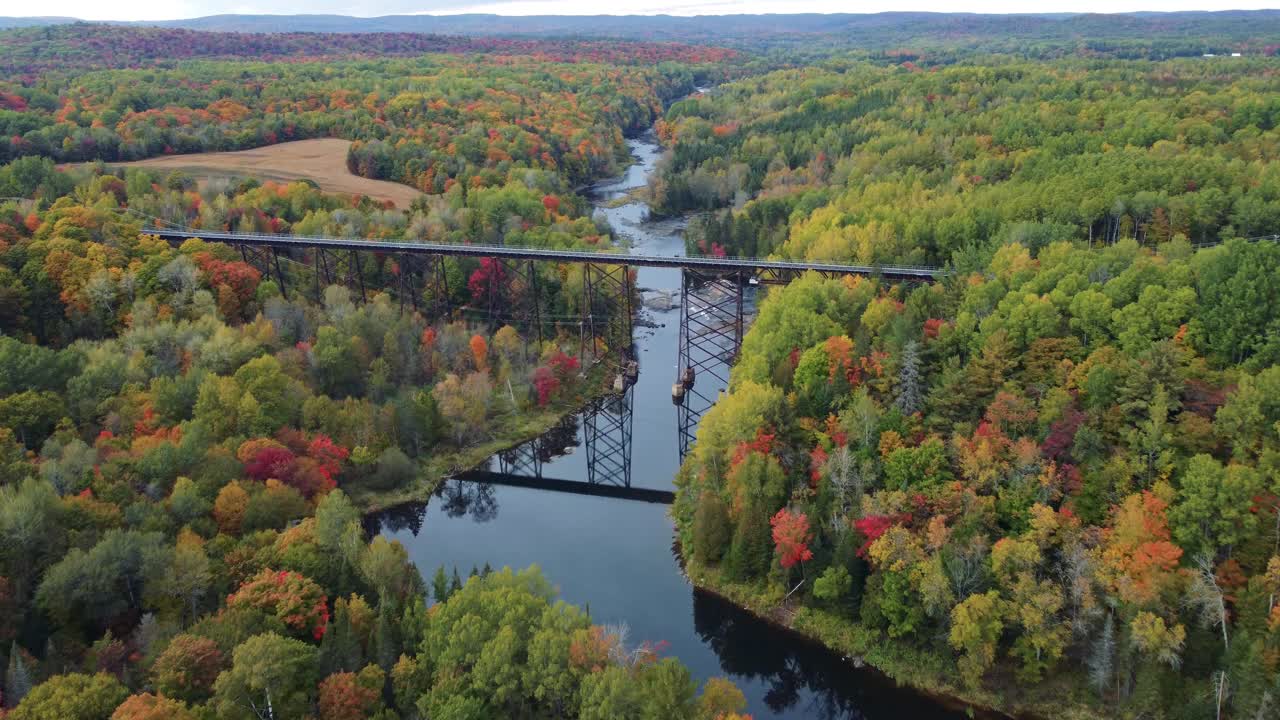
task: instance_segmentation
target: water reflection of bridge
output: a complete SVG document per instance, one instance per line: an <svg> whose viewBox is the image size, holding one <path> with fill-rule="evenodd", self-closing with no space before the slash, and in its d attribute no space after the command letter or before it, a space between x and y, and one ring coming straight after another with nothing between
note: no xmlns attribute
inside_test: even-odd
<svg viewBox="0 0 1280 720"><path fill-rule="evenodd" d="M626 380L623 391L596 399L578 414L564 419L553 429L534 439L500 453L485 466L456 476L459 481L522 487L658 503L671 503L675 497L672 491L632 486L633 383ZM586 466L586 481L554 478L544 471L558 459L575 451L579 445L579 423Z"/></svg>

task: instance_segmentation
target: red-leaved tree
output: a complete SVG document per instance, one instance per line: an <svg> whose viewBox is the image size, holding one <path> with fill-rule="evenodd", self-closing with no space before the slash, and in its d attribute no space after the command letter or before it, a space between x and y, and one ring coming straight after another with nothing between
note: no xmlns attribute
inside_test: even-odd
<svg viewBox="0 0 1280 720"><path fill-rule="evenodd" d="M873 543L893 526L899 522L899 518L895 516L881 515L869 515L854 521L854 526L866 540L856 553L860 557L865 557L865 553Z"/></svg>
<svg viewBox="0 0 1280 720"><path fill-rule="evenodd" d="M539 406L545 406L555 394L559 388L560 382L554 373L549 367L542 366L535 369L533 376L533 383L537 396L537 401Z"/></svg>
<svg viewBox="0 0 1280 720"><path fill-rule="evenodd" d="M479 267L473 272L468 281L468 286L473 302L478 305L487 304L490 290L497 292L504 284L505 274L501 263L492 258L481 258Z"/></svg>
<svg viewBox="0 0 1280 720"><path fill-rule="evenodd" d="M259 481L263 481L274 478L288 484L292 481L297 458L291 451L283 447L275 446L267 446L256 451L246 465L246 473L252 478Z"/></svg>
<svg viewBox="0 0 1280 720"><path fill-rule="evenodd" d="M322 639L326 631L329 615L326 596L318 584L297 572L264 569L240 587L227 601L227 608L249 607L264 611L273 615L292 630L302 636L309 635L316 640Z"/></svg>
<svg viewBox="0 0 1280 720"><path fill-rule="evenodd" d="M380 692L384 676L380 669L373 664L358 673L350 672L335 673L324 680L319 687L318 707L321 720L361 720L372 716L382 707Z"/></svg>
<svg viewBox="0 0 1280 720"><path fill-rule="evenodd" d="M548 364L562 380L566 380L580 369L580 364L577 358L566 354L562 351L558 351L549 359Z"/></svg>
<svg viewBox="0 0 1280 720"><path fill-rule="evenodd" d="M813 555L808 545L812 538L807 517L804 513L794 513L784 507L771 518L772 538L779 553L781 566L788 569L797 564L812 559Z"/></svg>

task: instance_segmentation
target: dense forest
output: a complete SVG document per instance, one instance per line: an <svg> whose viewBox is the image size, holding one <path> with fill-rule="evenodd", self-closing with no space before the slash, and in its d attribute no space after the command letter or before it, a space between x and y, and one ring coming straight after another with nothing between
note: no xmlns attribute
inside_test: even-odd
<svg viewBox="0 0 1280 720"><path fill-rule="evenodd" d="M233 59L269 61L396 57L413 57L434 53L528 57L564 63L597 62L625 65L645 65L668 61L691 63L724 62L737 54L721 48L673 43L618 43L595 40L527 40L504 38L469 38L456 35L436 35L406 32L384 32L375 34L287 32L266 33L212 32L78 23L6 30L0 48L0 70L28 79L39 79L51 71L160 66L193 59Z"/></svg>
<svg viewBox="0 0 1280 720"><path fill-rule="evenodd" d="M1108 244L1126 236L1153 245L1180 235L1194 244L1274 233L1280 226L1280 181L1276 127L1280 120L1279 86L1270 61L1235 58L1200 58L1159 63L1079 59L1046 63L1006 60L925 68L908 61L888 68L857 61L781 72L725 86L712 95L676 102L659 128L673 147L653 188L657 207L668 212L735 207L738 212L712 215L691 233L691 241L705 253L720 247L729 253L939 265L990 239L1018 241L1035 251L1054 238Z"/></svg>
<svg viewBox="0 0 1280 720"><path fill-rule="evenodd" d="M663 41L728 46L759 54L762 50L845 52L851 47L880 51L907 48L938 50L944 47L969 53L975 48L1024 54L1123 53L1131 57L1169 57L1233 51L1273 52L1280 15L1276 10L1107 13L1020 13L1016 15L996 15L965 12L919 12L695 15L691 16L662 15L504 16L491 14L403 15L360 17L337 15L265 15L231 14L131 24L216 32L363 34L431 33L488 38L615 38L633 41ZM66 18L0 18L0 27L57 24L76 21Z"/></svg>
<svg viewBox="0 0 1280 720"><path fill-rule="evenodd" d="M399 270L391 259L370 254L362 268L369 300L341 286L289 293L228 247L192 240L175 247L141 232L147 223L166 222L196 228L606 248L610 231L594 222L573 185L618 168L623 131L651 122L665 97L693 81L694 66L671 64L659 70L521 56L502 58L433 55L412 59L320 63L194 62L174 68L41 75L36 81L4 84L7 164L0 168L0 682L0 715L18 720L140 720L144 718L684 718L710 720L738 717L745 699L728 681L710 679L701 692L682 664L563 603L537 569L442 574L429 587L400 544L364 533L363 510L427 493L442 474L555 421L604 381L582 358L579 332L557 332L556 317L576 315L582 270L550 266L539 286L548 317L541 345L523 328L475 320L468 308L492 303L501 268L482 260L448 261L449 316L428 318L391 293ZM367 198L323 194L308 183L208 180L93 163L59 171L55 160L113 160L181 150L222 149L334 134L365 140L352 153L366 173L414 181L426 172L430 194L407 209L392 209ZM308 266L289 264L289 279L309 288ZM415 170L378 159L393 151Z"/></svg>
<svg viewBox="0 0 1280 720"><path fill-rule="evenodd" d="M742 692L715 678L699 691L686 668L561 602L536 569L422 577L400 545L361 531L362 511L421 494L441 474L528 434L604 387L567 318L578 317L581 271L548 265L537 272L549 332L476 319L500 279L497 264L450 259L446 318L404 310L394 259L371 255L360 271L371 289L367 303L342 286L290 293L227 247L192 240L175 247L141 232L152 221L208 229L611 250L611 233L577 189L627 163L625 136L654 125L666 151L648 193L656 213L691 214L690 252L940 267L945 277L924 286L810 276L765 292L724 396L706 416L678 477L672 516L692 580L912 684L1004 711L1088 717L1268 718L1280 707L1280 326L1280 92L1263 14L1190 18L884 18L883 43L848 49L875 25L731 50L670 44L348 35L250 35L77 25L0 32L0 314L0 708L15 719L267 718L737 718ZM242 149L319 136L349 138L352 173L410 184L427 194L407 209L319 191L309 184L161 174L111 163L168 154ZM1251 57L1200 57L1238 49Z"/></svg>
<svg viewBox="0 0 1280 720"><path fill-rule="evenodd" d="M552 171L568 188L614 171L626 157L623 134L651 126L666 101L691 91L695 84L721 76L714 64L689 65L667 60L644 66L620 66L591 61L564 63L540 57L427 55L414 58L281 63L237 62L190 62L176 68L44 73L34 82L0 80L0 162L37 154L60 162L133 160L164 154L238 150L305 138L340 137L356 141L347 162L352 172L367 177L399 181L433 193L442 193L455 181L474 188L502 184L517 170ZM644 46L635 58L681 58L681 52L647 54ZM696 50L694 56L718 57L714 51Z"/></svg>
<svg viewBox="0 0 1280 720"><path fill-rule="evenodd" d="M708 209L688 236L692 252L941 265L951 274L938 283L919 286L807 277L768 294L742 346L729 391L708 414L680 474L675 516L692 577L908 681L1013 711L1135 717L1273 717L1280 691L1280 244L1237 238L1277 232L1275 65L1269 61L1205 58L1164 63L1072 60L1049 64L978 56L950 67L878 67L852 61L750 78L672 105L660 128L671 149L651 190L666 210Z"/></svg>

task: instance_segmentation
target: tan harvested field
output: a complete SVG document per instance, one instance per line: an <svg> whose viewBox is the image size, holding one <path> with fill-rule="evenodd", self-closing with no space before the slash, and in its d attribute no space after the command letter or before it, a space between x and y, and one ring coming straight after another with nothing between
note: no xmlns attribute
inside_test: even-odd
<svg viewBox="0 0 1280 720"><path fill-rule="evenodd" d="M414 188L397 183L370 179L351 174L346 168L346 157L350 141L331 138L288 142L244 151L162 156L139 161L109 164L113 166L136 166L169 171L180 170L198 179L237 176L285 182L302 179L313 180L323 191L365 195L378 200L391 200L399 209L407 209L412 201L423 194Z"/></svg>

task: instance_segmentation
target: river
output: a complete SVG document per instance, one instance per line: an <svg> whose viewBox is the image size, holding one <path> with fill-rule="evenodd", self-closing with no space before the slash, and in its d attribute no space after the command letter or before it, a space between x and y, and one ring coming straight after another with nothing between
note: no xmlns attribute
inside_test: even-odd
<svg viewBox="0 0 1280 720"><path fill-rule="evenodd" d="M626 626L629 644L662 643L663 655L678 657L701 683L714 676L727 676L744 691L753 718L959 718L964 716L866 669L859 669L835 653L690 585L673 550L674 529L665 504L493 485L457 479L448 481L430 502L399 507L370 518L370 527L400 541L427 579L441 565L466 575L472 568L538 565L567 601L588 608L595 623ZM669 396L676 372L680 309L646 311L647 326L637 325L635 339L641 373L632 393L631 486L671 491L679 464L676 410ZM684 255L683 220L650 221L645 203L629 203L614 207L597 207L633 252L655 255ZM584 483L589 477L582 415L542 439L542 476ZM621 197L627 190L645 185L661 152L653 136L628 141L636 161L622 177L596 185L594 194L600 204ZM675 269L639 268L638 288L679 292L681 273ZM715 397L710 377L698 377L698 390ZM613 467L608 457L596 464L597 474ZM504 462L495 456L488 465L497 471Z"/></svg>

